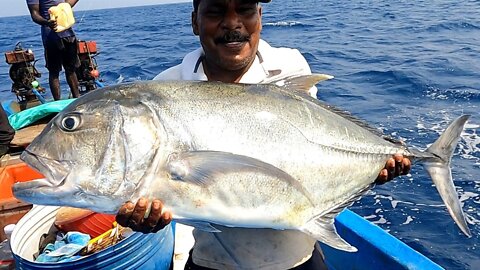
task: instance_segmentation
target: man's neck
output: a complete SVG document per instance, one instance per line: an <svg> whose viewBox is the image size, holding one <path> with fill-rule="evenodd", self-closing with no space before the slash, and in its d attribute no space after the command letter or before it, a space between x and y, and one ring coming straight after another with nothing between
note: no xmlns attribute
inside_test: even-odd
<svg viewBox="0 0 480 270"><path fill-rule="evenodd" d="M222 68L217 65L212 65L208 63L204 58L202 62L202 63L205 74L207 77L209 82L210 81L218 81L228 83L238 83L241 79L244 74L247 73L248 70L253 63L253 60L250 64L243 68L238 70L226 70Z"/></svg>

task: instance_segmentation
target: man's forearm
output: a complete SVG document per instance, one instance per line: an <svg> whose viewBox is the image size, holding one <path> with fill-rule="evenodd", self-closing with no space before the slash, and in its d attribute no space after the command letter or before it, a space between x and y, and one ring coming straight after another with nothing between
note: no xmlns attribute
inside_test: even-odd
<svg viewBox="0 0 480 270"><path fill-rule="evenodd" d="M48 25L48 20L44 18L40 15L39 9L39 5L37 4L35 5L28 5L28 8L33 22L34 22L40 25Z"/></svg>
<svg viewBox="0 0 480 270"><path fill-rule="evenodd" d="M40 25L44 26L48 26L48 20L44 18L38 14L31 14L31 17L34 22Z"/></svg>

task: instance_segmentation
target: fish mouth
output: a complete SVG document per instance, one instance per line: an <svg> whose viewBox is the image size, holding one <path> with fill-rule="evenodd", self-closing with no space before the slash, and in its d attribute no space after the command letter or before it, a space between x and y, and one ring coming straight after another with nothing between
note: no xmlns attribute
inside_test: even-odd
<svg viewBox="0 0 480 270"><path fill-rule="evenodd" d="M32 152L27 150L26 150L21 153L20 159L25 162L31 167L38 171L46 177L45 179L40 179L17 184L23 184L17 186L32 186L32 188L37 187L57 187L62 185L67 177L69 173L70 169L70 162L62 161L62 162L49 158L43 157Z"/></svg>

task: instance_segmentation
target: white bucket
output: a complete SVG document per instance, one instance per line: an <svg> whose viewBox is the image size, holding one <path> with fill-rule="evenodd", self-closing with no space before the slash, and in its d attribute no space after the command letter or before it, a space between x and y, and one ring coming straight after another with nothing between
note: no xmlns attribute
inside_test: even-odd
<svg viewBox="0 0 480 270"><path fill-rule="evenodd" d="M34 206L16 225L11 237L11 249L15 259L16 267L20 269L99 269L169 269L173 257L174 237L174 225L169 225L157 233L144 234L140 233L135 233L116 244L103 250L88 256L69 262L47 263L39 263L35 262L33 256L39 250L39 241L42 235L46 233L57 231L56 227L53 224L57 213L60 207L50 206Z"/></svg>
<svg viewBox="0 0 480 270"><path fill-rule="evenodd" d="M34 206L16 225L11 237L11 248L13 253L23 258L33 262L34 260L33 255L39 250L39 241L42 235L57 230L53 225L56 215L56 214L60 207L52 206Z"/></svg>

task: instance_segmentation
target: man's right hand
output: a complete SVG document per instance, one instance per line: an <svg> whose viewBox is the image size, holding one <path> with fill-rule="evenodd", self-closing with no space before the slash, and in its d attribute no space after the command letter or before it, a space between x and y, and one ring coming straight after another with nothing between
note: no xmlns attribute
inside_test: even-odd
<svg viewBox="0 0 480 270"><path fill-rule="evenodd" d="M56 20L48 20L47 22L47 26L51 28L52 30L56 31L57 25L57 24Z"/></svg>
<svg viewBox="0 0 480 270"><path fill-rule="evenodd" d="M168 211L162 212L163 205L161 201L156 199L152 201L151 205L151 209L148 217L145 217L146 212L147 212L148 200L144 198L140 198L135 205L131 202L127 202L121 207L116 216L116 220L121 226L128 227L136 231L147 233L153 232L153 233L157 232L162 229L170 223L172 219L172 214Z"/></svg>

